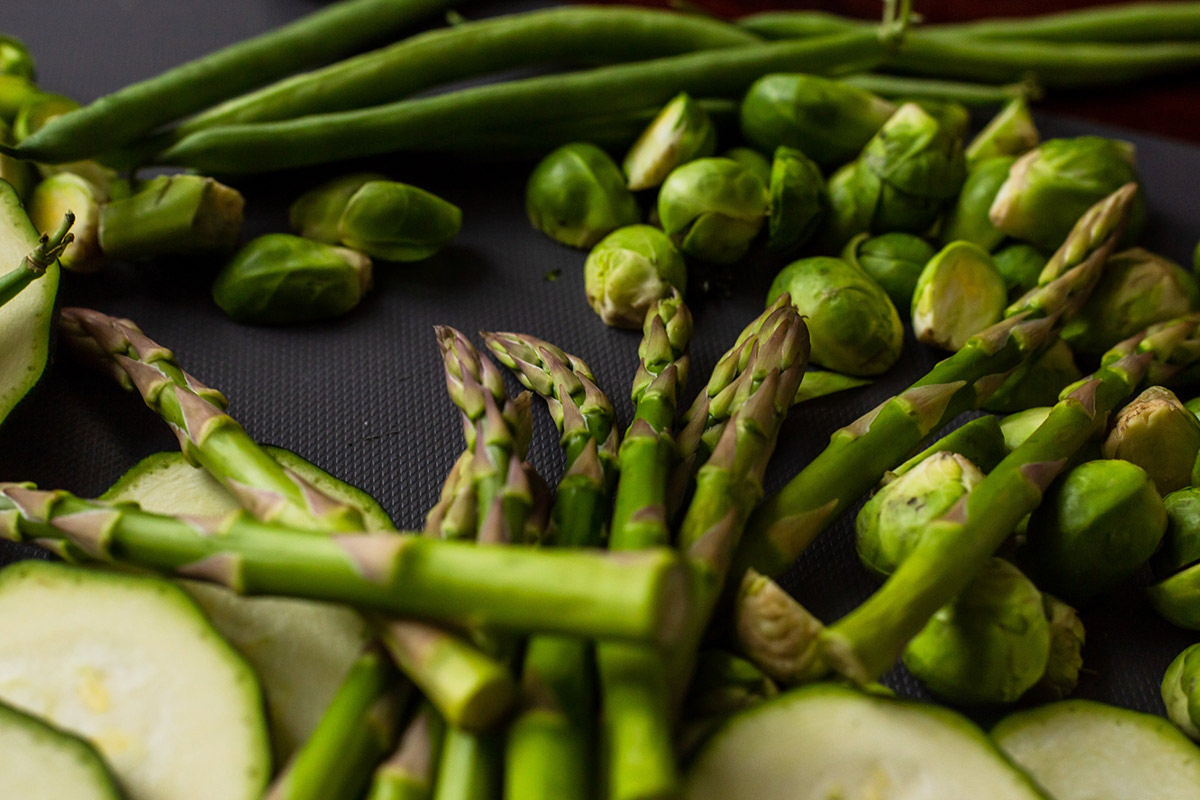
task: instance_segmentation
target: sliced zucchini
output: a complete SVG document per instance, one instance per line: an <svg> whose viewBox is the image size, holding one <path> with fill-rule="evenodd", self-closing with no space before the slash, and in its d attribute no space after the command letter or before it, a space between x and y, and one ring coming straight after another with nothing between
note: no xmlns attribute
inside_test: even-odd
<svg viewBox="0 0 1200 800"><path fill-rule="evenodd" d="M245 657L259 677L266 698L276 761L282 764L308 738L367 641L368 629L361 616L346 607L320 602L274 597L245 598L219 586L193 581L177 581L201 607L218 631ZM179 452L166 452L148 456L123 475L102 497L110 501L135 501L148 511L203 516L219 515L238 508L233 496L203 470L190 466ZM287 450L268 448L277 461L331 495L355 505L375 528L392 528L391 521L378 503L363 492L340 481Z"/></svg>
<svg viewBox="0 0 1200 800"><path fill-rule="evenodd" d="M47 269L45 274L27 286L15 297L0 308L0 423L12 410L39 381L48 361L50 331L59 278L59 267L57 263ZM37 247L39 234L30 221L13 187L0 179L0 273L5 273L19 266L23 258Z"/></svg>
<svg viewBox="0 0 1200 800"><path fill-rule="evenodd" d="M95 750L82 740L0 702L0 797L26 800L121 800L122 796L109 770Z"/></svg>
<svg viewBox="0 0 1200 800"><path fill-rule="evenodd" d="M1014 714L1001 721L991 733L997 744L1056 800L1200 800L1200 749L1165 719L1152 715L1085 700L1069 700Z"/></svg>
<svg viewBox="0 0 1200 800"><path fill-rule="evenodd" d="M0 700L84 738L102 753L131 800L250 800L259 796L270 774L269 747L259 685L249 666L218 634L183 592L168 582L157 578L101 572L39 561L23 561L0 570Z"/></svg>
<svg viewBox="0 0 1200 800"><path fill-rule="evenodd" d="M970 798L974 800L1046 800L1022 772L1012 766L973 723L956 713L929 705L868 694L835 684L818 684L789 692L735 716L711 737L694 761L687 779L687 800L831 800L945 800L949 798Z"/></svg>

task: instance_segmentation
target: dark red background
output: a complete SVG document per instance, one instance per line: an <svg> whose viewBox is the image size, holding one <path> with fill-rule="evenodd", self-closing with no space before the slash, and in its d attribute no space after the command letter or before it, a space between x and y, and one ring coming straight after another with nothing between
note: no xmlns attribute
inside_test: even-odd
<svg viewBox="0 0 1200 800"><path fill-rule="evenodd" d="M1194 74L1144 82L1125 87L1050 93L1037 104L1043 109L1200 143L1200 82ZM1107 4L1086 0L915 0L914 5L927 23L963 21L984 17L1024 16ZM807 8L866 18L878 18L881 7L880 0L812 0L792 3L767 0L689 0L689 4L698 6L723 17L735 17L759 11L787 8ZM664 2L644 0L645 5L668 5Z"/></svg>

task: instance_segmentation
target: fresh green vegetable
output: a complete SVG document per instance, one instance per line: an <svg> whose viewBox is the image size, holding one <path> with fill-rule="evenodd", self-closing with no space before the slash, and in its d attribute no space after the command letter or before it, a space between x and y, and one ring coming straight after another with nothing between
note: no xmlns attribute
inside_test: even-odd
<svg viewBox="0 0 1200 800"><path fill-rule="evenodd" d="M269 747L259 686L249 667L218 635L181 590L157 578L92 571L39 561L26 561L6 567L0 574L0 625L6 645L0 657L0 670L23 679L5 681L0 690L0 700L86 740L99 750L131 800L184 800L205 798L258 799L270 773ZM136 665L138 679L130 680L131 665Z"/></svg>
<svg viewBox="0 0 1200 800"><path fill-rule="evenodd" d="M295 754L272 785L267 796L271 800L318 800L335 797L358 797L366 787L376 764L391 748L402 704L404 684L399 684L395 668L382 653L373 649L367 651L354 663L310 737Z"/></svg>
<svg viewBox="0 0 1200 800"><path fill-rule="evenodd" d="M26 198L36 182L36 171L31 163L0 153L0 179L10 184L21 198ZM10 128L3 118L2 107L0 107L0 144L10 143ZM0 96L0 105L4 101ZM5 77L0 75L0 82Z"/></svg>
<svg viewBox="0 0 1200 800"><path fill-rule="evenodd" d="M501 764L499 756L502 743L497 736L471 734L448 727L442 743L432 800L483 800L499 796L502 787Z"/></svg>
<svg viewBox="0 0 1200 800"><path fill-rule="evenodd" d="M969 168L974 169L976 165L990 159L1001 156L1019 156L1038 145L1040 136L1030 112L1026 98L1022 96L1013 99L984 127L966 147L965 154Z"/></svg>
<svg viewBox="0 0 1200 800"><path fill-rule="evenodd" d="M695 758L688 775L686 796L694 800L725 800L732 797L754 797L760 800L823 800L836 797L870 797L885 800L969 797L981 800L1040 800L1043 796L1026 776L1008 762L974 724L954 712L928 704L877 696L830 683L790 691L736 716L715 733Z"/></svg>
<svg viewBox="0 0 1200 800"><path fill-rule="evenodd" d="M1158 569L1173 571L1183 569L1191 566L1200 560L1200 488L1189 487L1169 494L1163 498L1167 516L1167 529L1159 552L1154 561Z"/></svg>
<svg viewBox="0 0 1200 800"><path fill-rule="evenodd" d="M658 187L675 168L694 160L714 156L716 149L716 130L711 120L701 107L686 93L682 93L666 104L626 154L623 166L630 190L636 191Z"/></svg>
<svg viewBox="0 0 1200 800"><path fill-rule="evenodd" d="M110 771L94 748L82 739L67 733L37 718L0 703L0 791L7 797L18 797L24 800L56 800L66 797L82 800L121 800L123 795Z"/></svg>
<svg viewBox="0 0 1200 800"><path fill-rule="evenodd" d="M1037 683L1045 673L1050 654L1051 637L1041 592L1018 569L1002 559L992 557L954 601L935 613L923 630L910 641L903 655L904 666L936 695L952 703L964 705L1013 703Z"/></svg>
<svg viewBox="0 0 1200 800"><path fill-rule="evenodd" d="M103 255L100 248L99 233L101 206L105 199L103 192L88 180L75 174L64 172L50 176L38 183L29 197L28 206L29 218L37 229L46 231L53 230L68 212L73 213L75 222L72 228L72 241L59 257L59 264L68 270L84 273L97 271L103 264Z"/></svg>
<svg viewBox="0 0 1200 800"><path fill-rule="evenodd" d="M609 116L659 106L681 92L708 97L734 97L761 75L776 70L801 68L814 72L827 72L848 64L860 65L878 58L882 43L872 31L803 42L790 42L674 56L559 75L533 77L353 111L309 116L280 122L230 125L192 133L155 157L158 163L192 167L215 173L261 172L397 151L446 148L448 139L475 128L483 118L494 131L517 130L523 139L542 126L587 116L602 107ZM585 131L573 130L563 142L589 137Z"/></svg>
<svg viewBox="0 0 1200 800"><path fill-rule="evenodd" d="M991 223L1002 233L1033 244L1047 250L1057 247L1064 239L1074 222L1088 207L1125 184L1138 181L1132 145L1115 140L1096 137L1080 137L1069 139L1050 139L1021 157L1012 165L1007 179L997 193L990 212ZM1144 201L1140 193L1130 211L1127 234L1131 238L1136 238L1144 218Z"/></svg>
<svg viewBox="0 0 1200 800"><path fill-rule="evenodd" d="M1075 350L1097 356L1113 345L1150 325L1200 308L1200 290L1195 277L1173 261L1140 248L1133 248L1114 255L1096 289L1081 313L1064 328L1063 337Z"/></svg>
<svg viewBox="0 0 1200 800"><path fill-rule="evenodd" d="M264 234L246 244L221 270L214 282L212 291L213 301L235 321L260 324L277 324L325 319L342 315L355 307L372 285L372 265L369 257L354 250L333 246L287 234Z"/></svg>
<svg viewBox="0 0 1200 800"><path fill-rule="evenodd" d="M827 210L829 201L823 179L818 166L799 151L782 145L775 153L769 182L768 227L767 250L776 253L791 253L806 244L816 232Z"/></svg>
<svg viewBox="0 0 1200 800"><path fill-rule="evenodd" d="M445 0L350 0L316 12L280 28L249 38L103 97L22 141L17 148L20 157L54 163L95 156L129 143L159 127L266 82L345 55L445 7Z"/></svg>
<svg viewBox="0 0 1200 800"><path fill-rule="evenodd" d="M1053 282L1034 291L1009 309L1010 318L973 338L962 350L942 362L905 392L893 397L861 419L834 433L829 446L788 482L778 494L766 500L752 516L735 557L734 576L753 568L772 576L787 570L812 539L876 484L889 468L904 461L923 439L961 413L976 407L988 397L995 375L1006 373L1054 342L1057 325L1077 311L1098 278L1106 258L1121 235L1123 217L1136 189L1129 185L1086 213L1052 261L1060 275ZM818 335L813 333L815 355ZM930 614L944 603L929 609Z"/></svg>
<svg viewBox="0 0 1200 800"><path fill-rule="evenodd" d="M381 260L403 262L423 260L434 254L456 237L461 227L461 212L459 208L437 196L411 185L388 181L370 181L363 185L350 199L339 219L339 233L342 244Z"/></svg>
<svg viewBox="0 0 1200 800"><path fill-rule="evenodd" d="M52 120L79 108L79 103L70 98L59 95L40 92L19 108L13 120L12 135L18 144L36 133ZM26 158L24 154L17 153L17 157Z"/></svg>
<svg viewBox="0 0 1200 800"><path fill-rule="evenodd" d="M244 201L239 192L212 179L194 175L171 175L151 179L130 196L112 200L101 208L99 216L99 245L106 255L117 258L137 258L160 255L210 255L228 253L234 249L242 226Z"/></svg>
<svg viewBox="0 0 1200 800"><path fill-rule="evenodd" d="M993 264L997 268L1010 292L1026 293L1038 284L1038 278L1045 266L1047 259L1038 249L1030 245L1021 243L1012 243L1001 248L992 255Z"/></svg>
<svg viewBox="0 0 1200 800"><path fill-rule="evenodd" d="M1194 800L1200 796L1200 753L1188 739L1161 717L1085 700L1069 700L1009 715L993 729L991 736L1002 751L1056 800Z"/></svg>
<svg viewBox="0 0 1200 800"><path fill-rule="evenodd" d="M23 43L14 37L0 35L0 75L8 75L20 77L32 81L35 77L35 66L31 55Z"/></svg>
<svg viewBox="0 0 1200 800"><path fill-rule="evenodd" d="M1067 344L1060 340L1015 370L982 406L985 410L1001 413L1013 413L1036 407L1049 406L1056 402L1062 389L1083 377Z"/></svg>
<svg viewBox="0 0 1200 800"><path fill-rule="evenodd" d="M773 152L781 145L799 150L823 168L840 165L854 158L896 110L893 104L866 90L813 74L768 74L752 83L743 100L740 113L742 135L762 152Z"/></svg>
<svg viewBox="0 0 1200 800"><path fill-rule="evenodd" d="M639 224L641 213L620 169L604 151L589 143L582 142L565 145L546 156L532 172L526 186L526 213L534 227L553 239L573 247L590 248L605 236L618 228Z"/></svg>
<svg viewBox="0 0 1200 800"><path fill-rule="evenodd" d="M789 294L793 305L804 316L810 333L813 362L850 375L867 376L881 374L891 367L899 357L903 341L903 327L895 308L884 291L863 271L840 258L812 257L793 262L778 273L769 290L767 300L769 305L785 292Z"/></svg>
<svg viewBox="0 0 1200 800"><path fill-rule="evenodd" d="M989 213L998 192L1008 177L1010 168L1016 160L1016 156L1002 155L976 161L973 163L954 206L948 213L942 227L941 239L945 244L960 240L972 243L987 251L992 251L1003 241L1004 236L991 222Z"/></svg>
<svg viewBox="0 0 1200 800"><path fill-rule="evenodd" d="M838 78L842 83L867 90L890 100L913 102L930 107L937 103L956 104L959 108L996 106L1039 94L1037 87L1028 81L1003 85L912 77L886 74L858 73Z"/></svg>
<svg viewBox="0 0 1200 800"><path fill-rule="evenodd" d="M860 234L849 241L841 254L843 259L862 268L886 291L896 308L910 309L919 277L926 264L933 258L935 251L926 241L912 234L897 232L872 236L866 233Z"/></svg>
<svg viewBox="0 0 1200 800"><path fill-rule="evenodd" d="M984 474L964 456L951 451L937 451L906 470L878 491L861 509L856 519L856 548L860 561L875 575L885 578L892 573L917 545L928 523L939 518L983 480Z"/></svg>
<svg viewBox="0 0 1200 800"><path fill-rule="evenodd" d="M1050 591L1067 598L1085 601L1111 589L1133 575L1157 549L1166 528L1166 512L1161 499L1145 470L1124 461L1100 460L1079 465L1066 474L1053 488L1030 520L1021 556L1035 580Z"/></svg>
<svg viewBox="0 0 1200 800"><path fill-rule="evenodd" d="M432 794L434 775L439 756L438 748L443 734L443 724L429 705L422 705L401 735L397 748L391 756L379 765L374 774L367 800L429 800Z"/></svg>
<svg viewBox="0 0 1200 800"><path fill-rule="evenodd" d="M1032 433L1038 429L1048 418L1052 409L1051 405L1050 406L1033 407L1005 416L1000 423L1007 451L1011 452L1026 441Z"/></svg>
<svg viewBox="0 0 1200 800"><path fill-rule="evenodd" d="M333 245L341 244L339 227L342 216L351 197L368 182L386 180L385 176L375 173L352 173L328 181L306 192L294 201L289 209L289 224L293 231L302 237Z"/></svg>
<svg viewBox="0 0 1200 800"><path fill-rule="evenodd" d="M806 369L800 386L795 396L794 403L798 404L839 392L861 387L872 384L871 379L851 376L826 370Z"/></svg>
<svg viewBox="0 0 1200 800"><path fill-rule="evenodd" d="M584 265L585 286L588 302L606 324L617 327L635 328L641 325L649 308L658 300L674 290L682 294L686 290L687 268L681 255L669 238L662 231L647 225L634 225L619 229L608 235L593 248Z"/></svg>
<svg viewBox="0 0 1200 800"><path fill-rule="evenodd" d="M1007 297L1006 287L987 252L974 244L962 241L949 244L929 261L920 274L912 301L912 320L914 332L919 341L950 351L958 351L974 336L999 321L1004 313Z"/></svg>
<svg viewBox="0 0 1200 800"><path fill-rule="evenodd" d="M73 243L74 235L70 230L74 223L76 217L68 210L62 217L54 234L43 234L38 240L36 248L31 252L26 254L19 264L10 271L0 275L0 307L15 298L31 283L44 275Z"/></svg>
<svg viewBox="0 0 1200 800"><path fill-rule="evenodd" d="M663 184L658 195L657 208L662 227L685 255L720 264L733 264L743 257L766 220L769 200L768 189L757 176L735 161L722 158L702 158L685 164L672 171Z"/></svg>
<svg viewBox="0 0 1200 800"><path fill-rule="evenodd" d="M29 104L43 93L32 80L19 76L0 74L0 119L8 123L12 122L21 108Z"/></svg>
<svg viewBox="0 0 1200 800"><path fill-rule="evenodd" d="M1060 700L1071 694L1077 686L1083 662L1082 653L1086 638L1086 632L1078 613L1073 607L1043 592L1042 597L1050 631L1050 653L1045 672L1037 683L1025 696L1032 699L1041 698Z"/></svg>
<svg viewBox="0 0 1200 800"><path fill-rule="evenodd" d="M760 152L750 147L740 146L729 149L721 156L736 161L760 178L764 185L769 185L771 180L772 162Z"/></svg>
<svg viewBox="0 0 1200 800"><path fill-rule="evenodd" d="M1194 740L1200 740L1200 686L1197 679L1200 675L1200 645L1192 645L1180 653L1169 665L1164 675L1161 686L1161 695L1169 718L1181 731Z"/></svg>
<svg viewBox="0 0 1200 800"><path fill-rule="evenodd" d="M884 483L890 483L892 479L910 472L936 453L947 452L961 456L974 465L983 473L990 472L1003 458L1011 448L1006 447L1004 429L995 416L983 415L965 423L946 434L884 476Z"/></svg>
<svg viewBox="0 0 1200 800"><path fill-rule="evenodd" d="M1146 471L1159 493L1165 495L1193 484L1193 468L1200 450L1200 425L1195 416L1183 406L1173 392L1160 386L1151 386L1118 413L1103 444L1105 458L1121 459L1139 466Z"/></svg>

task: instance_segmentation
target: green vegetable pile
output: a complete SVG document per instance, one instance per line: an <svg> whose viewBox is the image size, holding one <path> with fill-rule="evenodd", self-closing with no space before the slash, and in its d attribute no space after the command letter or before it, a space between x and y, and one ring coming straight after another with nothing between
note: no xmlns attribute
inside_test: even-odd
<svg viewBox="0 0 1200 800"><path fill-rule="evenodd" d="M1181 652L1161 679L1164 717L1070 698L1087 672L1087 615L1140 596L1171 625L1200 632L1200 397L1200 286L1193 271L1136 244L1148 214L1131 144L1097 136L1042 140L1028 105L1039 92L1140 80L1200 67L1200 3L1134 4L1017 20L922 26L907 2L886 2L883 24L803 11L758 14L735 22L640 8L556 8L455 24L357 52L449 5L442 0L347 0L84 105L37 87L31 56L17 40L0 36L0 332L0 422L37 385L54 352L104 372L174 431L181 447L137 462L97 500L17 481L0 482L0 536L53 554L0 569L0 797L118 800L675 800L784 799L1197 800L1200 784L1200 643ZM213 265L212 301L237 323L295 325L350 313L371 288L377 264L425 261L452 243L465 221L453 202L373 171L313 182L289 207L289 228L240 242L244 198L222 179L403 151L535 157L523 203L532 228L579 254L587 303L606 325L640 331L627 425L582 357L525 332L434 329L448 396L462 425L462 448L420 530L399 531L377 501L294 453L261 445L228 411L229 401L129 319L56 304L58 284L122 261L168 257ZM935 348L949 354L910 386L835 432L827 446L770 497L763 480L795 406L887 375L910 348ZM854 509L854 551L879 588L838 620L821 620L775 583L825 530ZM738 334L689 400L690 344L704 317L687 299L763 263L775 270L763 311ZM537 404L548 411L563 450L563 477L551 488L528 461ZM576 69L426 94L463 78L565 63ZM899 663L941 704L897 698L878 682ZM956 709L995 711L1020 703L987 734ZM991 119L971 136L972 107ZM152 165L189 171L139 178Z"/></svg>

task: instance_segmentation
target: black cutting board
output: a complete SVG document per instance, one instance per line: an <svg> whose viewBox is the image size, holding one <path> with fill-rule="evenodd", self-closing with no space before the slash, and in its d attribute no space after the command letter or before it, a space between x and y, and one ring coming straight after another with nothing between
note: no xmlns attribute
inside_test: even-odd
<svg viewBox="0 0 1200 800"><path fill-rule="evenodd" d="M525 331L550 340L587 360L627 421L632 410L626 394L636 365L637 335L606 328L585 304L582 276L583 253L556 245L531 229L523 214L523 185L531 165L424 158L375 161L369 165L438 193L463 207L464 227L454 245L421 265L378 265L375 289L355 312L329 323L277 328L247 327L229 322L209 299L208 288L219 264L164 260L142 265L118 265L101 276L65 276L61 301L135 319L149 335L173 349L188 370L231 398L231 412L261 442L287 447L377 497L401 527L419 526L462 442L456 411L446 397L431 326ZM0 15L0 30L25 39L38 59L42 86L85 101L224 44L249 36L322 6L312 0L54 0L7 0ZM63 358L0 430L0 477L96 496L140 458L177 447L174 436L134 397ZM1079 695L1162 713L1157 687L1169 659L1197 637L1159 621L1132 587L1106 604L1086 610L1088 641ZM1200 149L1075 120L1042 116L1038 120L1045 136L1114 135L1135 142L1152 216L1143 242L1185 263L1200 231ZM908 385L940 356L909 339L902 362L874 386L802 405L787 421L766 487L772 492L820 450L831 432ZM832 619L852 608L874 588L853 554L851 515L821 537L789 574L784 584L821 618ZM689 296L698 323L692 350L692 391L699 387L718 356L759 309L778 263L759 257L740 267L727 290ZM299 192L340 169L323 169L231 181L247 198L245 238L286 228L286 206ZM539 408L530 460L552 484L561 472L561 457L550 418ZM901 669L886 681L905 695L923 696L923 690ZM0 562L36 554L32 549L3 543ZM513 8L487 5L474 15Z"/></svg>

